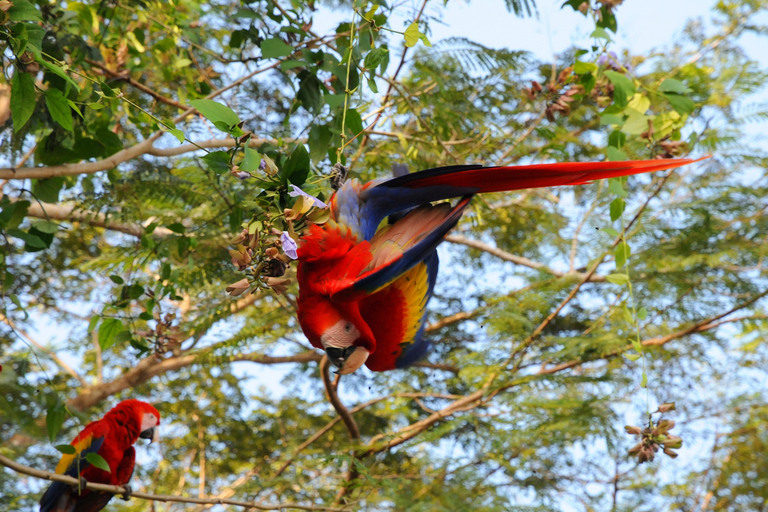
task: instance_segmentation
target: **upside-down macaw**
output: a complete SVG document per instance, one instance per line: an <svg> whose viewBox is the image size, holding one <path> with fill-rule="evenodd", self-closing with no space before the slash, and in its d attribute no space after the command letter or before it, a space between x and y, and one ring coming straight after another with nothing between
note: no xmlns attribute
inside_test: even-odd
<svg viewBox="0 0 768 512"><path fill-rule="evenodd" d="M129 482L133 473L135 462L135 451L132 445L140 438L149 439L150 443L159 439L160 415L156 408L146 402L132 399L123 401L106 413L102 419L88 424L71 443L77 453L63 455L56 468L56 474L64 474L81 480L83 487L87 481L125 487L127 492L123 499L129 499L131 492ZM53 482L40 499L40 512L96 512L102 510L113 497L112 493L83 489L61 482ZM105 471L89 463L85 457L90 453L97 453L109 464L110 472Z"/></svg>
<svg viewBox="0 0 768 512"><path fill-rule="evenodd" d="M313 346L325 350L331 363L343 374L353 373L365 363L374 372L409 366L424 356L429 346L423 336L427 303L435 285L438 267L437 246L457 223L474 194L566 185L581 185L595 180L670 169L691 163L698 160L678 159L612 162L562 163L507 167L484 167L476 165L441 167L362 184L355 180L347 181L335 192L330 202L331 220L322 225L312 225L300 241L298 249L298 318L302 329ZM456 205L430 203L455 197L462 197ZM390 222L379 226L387 216Z"/></svg>

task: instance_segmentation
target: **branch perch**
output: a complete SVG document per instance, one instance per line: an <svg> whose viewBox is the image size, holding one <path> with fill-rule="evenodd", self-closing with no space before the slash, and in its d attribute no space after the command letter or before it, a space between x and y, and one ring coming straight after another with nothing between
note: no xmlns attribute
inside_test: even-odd
<svg viewBox="0 0 768 512"><path fill-rule="evenodd" d="M344 511L344 508L304 505L288 503L284 504L268 505L225 499L206 499L169 495L155 495L137 491L133 491L131 497L152 501L218 505L231 505L247 509L264 510L285 510L292 509L314 511ZM72 477L40 470L18 463L0 454L0 464L18 473L49 481L57 481L73 485L78 485L79 481ZM85 488L119 495L126 494L125 487L88 482Z"/></svg>

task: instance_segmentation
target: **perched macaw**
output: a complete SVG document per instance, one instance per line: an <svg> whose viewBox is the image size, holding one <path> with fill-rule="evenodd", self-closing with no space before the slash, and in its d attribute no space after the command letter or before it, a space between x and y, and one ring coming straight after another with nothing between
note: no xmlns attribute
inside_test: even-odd
<svg viewBox="0 0 768 512"><path fill-rule="evenodd" d="M121 402L105 414L102 419L88 424L71 443L77 453L63 455L56 468L56 474L63 474L86 481L126 487L127 492L123 499L129 499L131 492L129 482L133 473L135 462L135 452L133 445L139 438L148 439L152 442L158 440L159 434L160 415L156 408L146 402L130 399ZM61 482L52 482L40 500L40 512L96 512L102 510L114 495L110 493L83 489ZM90 464L85 457L90 453L98 453L109 466L109 473Z"/></svg>
<svg viewBox="0 0 768 512"><path fill-rule="evenodd" d="M341 374L353 373L365 363L373 372L405 367L417 361L426 354L429 344L423 337L426 307L436 282L438 263L436 248L458 221L474 194L566 185L579 185L601 179L664 170L688 164L698 160L678 159L612 162L562 163L507 167L485 167L474 165L442 167L361 184L356 180L347 181L335 192L330 202L331 220L324 225L312 225L300 241L298 249L298 318L302 329L314 347L324 349L330 361ZM429 203L455 197L462 197L456 205ZM387 216L390 222L379 226Z"/></svg>

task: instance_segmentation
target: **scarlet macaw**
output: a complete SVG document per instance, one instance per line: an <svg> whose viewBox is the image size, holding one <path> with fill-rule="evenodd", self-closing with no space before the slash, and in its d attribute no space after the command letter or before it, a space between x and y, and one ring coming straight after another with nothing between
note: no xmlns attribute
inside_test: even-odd
<svg viewBox="0 0 768 512"><path fill-rule="evenodd" d="M346 181L330 200L331 220L323 225L311 225L298 246L298 318L303 331L313 346L325 350L331 363L343 374L353 373L365 363L374 372L409 366L423 357L429 348L423 336L426 307L436 281L438 265L436 247L456 224L474 194L566 185L581 185L595 180L670 169L691 163L698 160L678 159L611 162L559 163L508 167L485 167L474 165L442 167L361 184L356 180ZM455 206L445 203L434 205L429 203L454 197L462 197ZM389 216L389 223L379 227L380 222Z"/></svg>
<svg viewBox="0 0 768 512"><path fill-rule="evenodd" d="M150 443L159 439L160 415L156 408L146 402L130 399L121 402L105 414L103 419L89 423L70 444L75 448L76 454L63 454L56 468L56 474L63 474L86 481L126 487L127 492L123 499L129 499L131 492L128 483L133 473L135 462L135 452L133 445L139 438L150 439ZM61 482L53 482L40 499L40 512L96 512L102 510L114 495L110 493L83 489ZM110 472L105 471L90 464L85 457L90 453L97 453L109 464Z"/></svg>

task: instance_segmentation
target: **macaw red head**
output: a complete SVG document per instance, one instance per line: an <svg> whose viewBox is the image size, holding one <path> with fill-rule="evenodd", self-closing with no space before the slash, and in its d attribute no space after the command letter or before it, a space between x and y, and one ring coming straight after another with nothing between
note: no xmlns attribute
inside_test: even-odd
<svg viewBox="0 0 768 512"><path fill-rule="evenodd" d="M313 297L299 308L299 321L303 330L313 345L324 349L330 361L338 370L339 374L350 374L360 368L366 361L371 353L375 351L376 344L372 331L362 317L357 303L336 303L322 297Z"/></svg>
<svg viewBox="0 0 768 512"><path fill-rule="evenodd" d="M134 426L134 428L138 427L139 438L150 440L150 444L159 440L159 436L160 414L157 409L148 403L134 399L129 399L121 402L106 414L126 415Z"/></svg>

